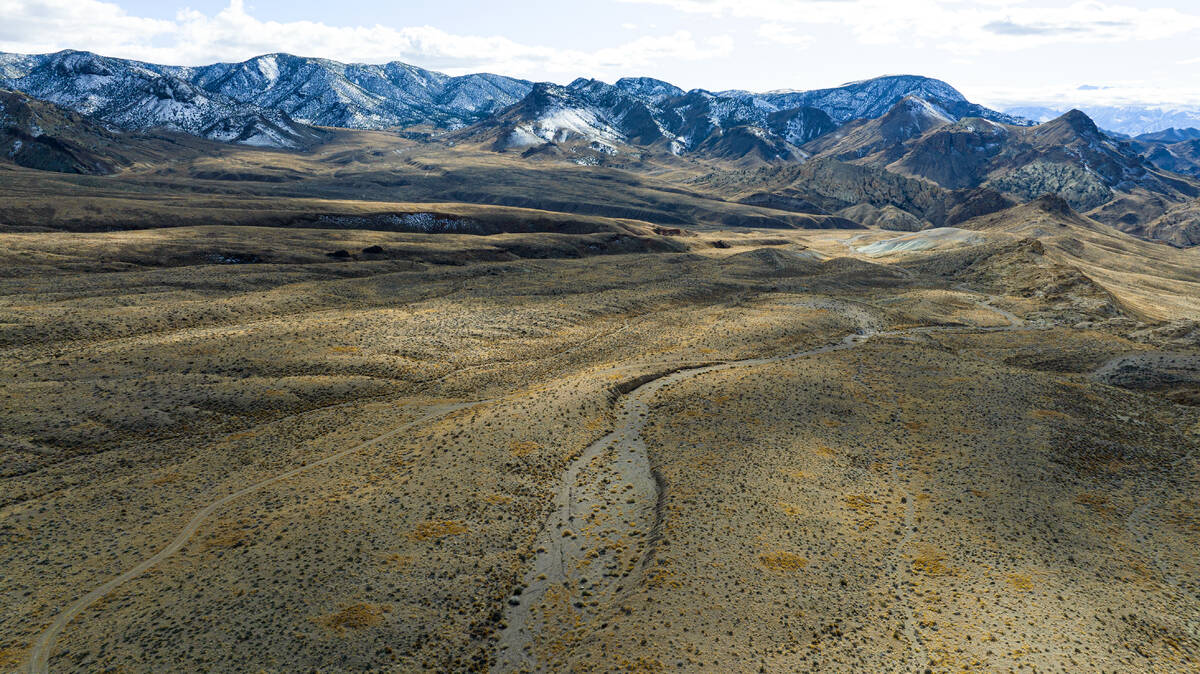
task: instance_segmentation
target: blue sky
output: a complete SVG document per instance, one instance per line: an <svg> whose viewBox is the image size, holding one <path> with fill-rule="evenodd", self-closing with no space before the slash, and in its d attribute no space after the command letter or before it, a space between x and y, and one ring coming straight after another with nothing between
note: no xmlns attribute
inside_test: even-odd
<svg viewBox="0 0 1200 674"><path fill-rule="evenodd" d="M684 87L770 89L823 87L886 73L917 73L946 79L976 101L997 105L1027 102L1101 103L1126 101L1200 104L1200 1L1187 0L621 0L496 2L483 0L339 2L311 0L192 0L184 3L144 0L0 0L0 51L43 52L67 48L88 49L109 55L178 64L240 60L264 52L285 51L346 61L382 62L394 59L452 73L490 71L533 79L566 82L579 75L611 80L632 74L659 77Z"/></svg>

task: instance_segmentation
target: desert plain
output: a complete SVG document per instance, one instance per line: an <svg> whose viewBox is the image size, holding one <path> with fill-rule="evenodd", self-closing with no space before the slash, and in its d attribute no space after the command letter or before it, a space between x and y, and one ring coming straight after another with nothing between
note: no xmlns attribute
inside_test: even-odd
<svg viewBox="0 0 1200 674"><path fill-rule="evenodd" d="M602 185L602 174L532 168L512 181L558 186L537 203L483 206L431 191L427 204L377 199L380 175L434 190L447 172L480 165L494 191L512 166L447 150L427 158L404 143L378 154L331 143L318 171L290 154L227 150L218 171L210 154L136 167L117 178L56 177L15 167L0 171L9 201L0 245L0 669L16 671L889 671L1200 672L1200 251L1141 241L1076 214L1051 197L945 228L909 233L808 222L783 228L764 210L694 195L687 177L663 169L655 184ZM588 213L586 197L601 188L640 206L609 216ZM707 213L689 226L650 226L654 208Z"/></svg>

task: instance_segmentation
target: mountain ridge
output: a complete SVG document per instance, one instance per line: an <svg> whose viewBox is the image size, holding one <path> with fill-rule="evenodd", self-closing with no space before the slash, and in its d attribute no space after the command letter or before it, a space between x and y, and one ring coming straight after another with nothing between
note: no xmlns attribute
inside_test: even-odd
<svg viewBox="0 0 1200 674"><path fill-rule="evenodd" d="M381 64L348 63L276 52L241 61L194 66L172 66L104 56L90 52L66 50L49 54L0 54L0 87L21 91L130 131L161 127L218 140L296 149L311 141L302 125L377 130L425 125L451 131L484 121L521 102L540 83L488 73L452 76L397 61ZM660 126L690 127L684 146L697 147L719 127L724 131L743 124L773 131L784 144L799 145L828 130L811 112L799 116L793 111L812 108L827 114L834 125L857 119L879 116L904 96L917 95L959 117L968 114L1021 125L1026 121L970 103L951 85L936 79L913 75L888 76L863 80L828 89L767 92L684 90L668 82L648 77L625 77L612 84L581 78L565 86L570 89L603 88L608 96L625 96L655 108L679 99ZM707 115L710 124L699 123Z"/></svg>

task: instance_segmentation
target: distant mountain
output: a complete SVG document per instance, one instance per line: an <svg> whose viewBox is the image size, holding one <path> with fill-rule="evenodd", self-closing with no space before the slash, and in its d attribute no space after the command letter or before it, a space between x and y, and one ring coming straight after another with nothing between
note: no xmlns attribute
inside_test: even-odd
<svg viewBox="0 0 1200 674"><path fill-rule="evenodd" d="M1129 140L1129 145L1133 148L1149 163L1162 170L1200 178L1200 129L1190 128L1182 129L1170 128L1158 132L1143 134Z"/></svg>
<svg viewBox="0 0 1200 674"><path fill-rule="evenodd" d="M1161 169L1200 178L1200 138L1171 143L1135 141L1135 146L1142 150L1142 156L1155 166Z"/></svg>
<svg viewBox="0 0 1200 674"><path fill-rule="evenodd" d="M906 97L919 98L932 104L955 120L967 117L976 117L1013 125L1028 125L1033 122L1021 117L992 110L970 102L955 88L943 81L926 77L910 75L892 75L854 82L834 88L805 91L785 91L756 94L745 92L726 92L725 95L739 95L762 101L779 109L803 106L815 107L824 111L836 121L843 123L858 119L879 118Z"/></svg>
<svg viewBox="0 0 1200 674"><path fill-rule="evenodd" d="M1134 139L1142 142L1163 143L1167 144L1200 139L1200 129L1193 128L1177 129L1172 127L1158 132L1143 134L1135 137Z"/></svg>
<svg viewBox="0 0 1200 674"><path fill-rule="evenodd" d="M1066 108L1030 105L1004 108L1007 114L1019 116L1040 124L1060 116L1071 108Z"/></svg>
<svg viewBox="0 0 1200 674"><path fill-rule="evenodd" d="M642 98L653 103L659 103L666 99L684 95L685 91L669 83L656 79L644 77L637 78L623 78L617 81L614 86L625 93Z"/></svg>
<svg viewBox="0 0 1200 674"><path fill-rule="evenodd" d="M649 104L640 98L624 95L610 87L586 89L578 84L571 87L548 84L537 84L525 98L493 117L464 131L462 137L488 136L497 150L524 149L545 144L581 142L606 152L616 152L616 145L631 142L650 145L664 138L664 131L654 118Z"/></svg>
<svg viewBox="0 0 1200 674"><path fill-rule="evenodd" d="M139 62L108 58L85 52L66 51L48 55L30 57L5 55L0 59L0 70L6 77L0 81L0 87L14 89L126 130L168 129L220 141L267 147L301 148L319 139L320 133L293 120L284 112L241 102L219 93L208 91L172 73L171 69Z"/></svg>
<svg viewBox="0 0 1200 674"><path fill-rule="evenodd" d="M1008 143L1002 143L993 163L988 183L1002 191L1029 199L1048 193L1058 194L1077 210L1089 210L1111 200L1115 191L1127 193L1141 191L1174 197L1185 196L1194 189L1156 171L1127 144L1108 138L1087 115L1076 109L1056 119L1011 135Z"/></svg>
<svg viewBox="0 0 1200 674"><path fill-rule="evenodd" d="M1174 128L1200 127L1200 106L1178 106L1140 105L1108 106L1083 104L1074 106L1089 116L1101 128L1133 137ZM1033 105L1008 107L1005 112L1042 122L1058 117L1069 110L1072 106L1052 106Z"/></svg>
<svg viewBox="0 0 1200 674"><path fill-rule="evenodd" d="M1141 229L1131 232L1144 237L1165 241L1180 247L1200 246L1200 199L1198 199L1175 206L1158 218L1144 225Z"/></svg>

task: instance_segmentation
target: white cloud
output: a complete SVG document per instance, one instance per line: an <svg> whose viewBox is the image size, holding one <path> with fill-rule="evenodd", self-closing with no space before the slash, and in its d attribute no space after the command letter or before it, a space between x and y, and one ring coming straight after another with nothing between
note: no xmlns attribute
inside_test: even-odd
<svg viewBox="0 0 1200 674"><path fill-rule="evenodd" d="M1108 106L1151 106L1166 109L1200 107L1200 92L1193 87L1165 84L1128 81L1107 83L1103 86L1083 86L1068 84L1049 84L1034 86L985 88L977 87L973 92L977 101L1000 109L1017 106L1032 105L1064 109L1075 107Z"/></svg>
<svg viewBox="0 0 1200 674"><path fill-rule="evenodd" d="M682 12L767 21L771 24L809 25L834 24L849 27L862 44L900 44L914 41L951 50L973 52L1014 49L1056 43L1098 43L1161 39L1200 30L1200 15L1169 8L1144 7L1145 3L1109 2L1098 0L1079 0L1060 6L1046 6L1046 0L1033 4L1028 0L619 0L628 3L666 6Z"/></svg>
<svg viewBox="0 0 1200 674"><path fill-rule="evenodd" d="M800 33L796 27L774 22L760 25L757 32L759 37L770 42L801 48L809 46L813 40L811 35Z"/></svg>
<svg viewBox="0 0 1200 674"><path fill-rule="evenodd" d="M147 43L160 36L172 33L175 29L174 22L135 17L129 15L117 5L96 0L0 0L0 48L12 51L35 52L55 51L64 47L63 39L80 39L102 45L117 45L125 43L132 34Z"/></svg>
<svg viewBox="0 0 1200 674"><path fill-rule="evenodd" d="M490 71L516 76L533 76L552 72L572 78L580 74L598 77L634 74L664 60L699 61L727 56L733 49L733 39L722 35L699 40L686 30L658 36L643 36L621 45L590 51L523 44L501 36L456 35L431 26L389 27L381 25L342 27L309 21L274 22L262 20L247 12L243 0L235 0L214 15L184 9L170 22L131 16L114 3L97 0L0 0L0 52L41 53L67 48L83 49L109 55L170 64L188 65L244 59L276 51L359 62L407 61L456 74L467 72Z"/></svg>

